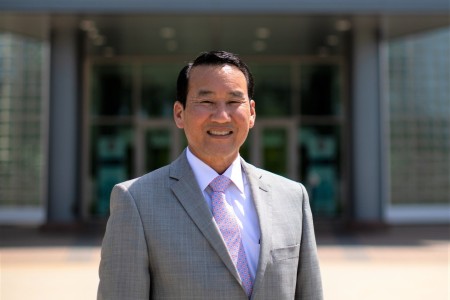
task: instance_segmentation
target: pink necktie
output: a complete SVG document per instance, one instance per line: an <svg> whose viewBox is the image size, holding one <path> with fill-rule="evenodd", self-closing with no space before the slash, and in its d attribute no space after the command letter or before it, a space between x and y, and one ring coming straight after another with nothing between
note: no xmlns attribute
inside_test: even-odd
<svg viewBox="0 0 450 300"><path fill-rule="evenodd" d="M230 184L231 180L225 176L221 175L215 178L209 185L212 188L213 192L211 196L213 215L228 249L229 253L242 281L244 287L248 296L250 297L253 283L251 278L245 252L242 242L239 227L233 210L227 206L224 192Z"/></svg>

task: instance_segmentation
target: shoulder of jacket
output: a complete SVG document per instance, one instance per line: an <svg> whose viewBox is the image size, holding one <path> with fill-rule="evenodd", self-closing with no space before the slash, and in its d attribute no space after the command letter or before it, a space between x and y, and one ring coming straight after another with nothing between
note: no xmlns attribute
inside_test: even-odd
<svg viewBox="0 0 450 300"><path fill-rule="evenodd" d="M158 169L154 170L139 177L116 184L123 187L127 189L131 189L133 186L142 185L147 185L158 184L162 181L160 180L165 180L168 178L169 170L168 166L165 166Z"/></svg>
<svg viewBox="0 0 450 300"><path fill-rule="evenodd" d="M279 185L280 184L284 185L302 187L301 183L285 177L283 176L269 171L255 166L251 164L245 162L245 167L248 173L252 174L261 180L266 181L269 185L273 186L275 184Z"/></svg>

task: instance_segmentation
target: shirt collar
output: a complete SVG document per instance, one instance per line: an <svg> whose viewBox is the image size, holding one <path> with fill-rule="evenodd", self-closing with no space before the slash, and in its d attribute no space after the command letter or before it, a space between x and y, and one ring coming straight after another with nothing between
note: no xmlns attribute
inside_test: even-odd
<svg viewBox="0 0 450 300"><path fill-rule="evenodd" d="M219 175L217 172L193 154L187 146L186 153L187 159L193 171L200 188L203 192L207 188L211 181ZM240 191L240 192L244 193L244 185L242 173L241 162L240 156L237 157L223 174L225 176L231 179L234 184Z"/></svg>

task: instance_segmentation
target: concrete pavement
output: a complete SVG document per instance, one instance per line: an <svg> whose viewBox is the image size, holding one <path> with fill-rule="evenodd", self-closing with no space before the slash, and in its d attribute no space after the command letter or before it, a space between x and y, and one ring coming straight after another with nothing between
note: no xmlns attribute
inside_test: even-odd
<svg viewBox="0 0 450 300"><path fill-rule="evenodd" d="M324 287L325 299L336 300L382 300L396 299L419 300L449 300L449 226L423 226L421 227L394 227L380 230L351 233L317 232L317 239ZM66 299L95 299L98 280L97 270L100 256L101 232L53 232L47 232L30 228L0 227L0 300L30 299L43 300Z"/></svg>
<svg viewBox="0 0 450 300"><path fill-rule="evenodd" d="M395 299L416 300L449 300L449 248L449 229L446 225L442 227L407 227L393 228L379 232L369 232L350 235L337 235L326 239L319 237L319 254L321 261L325 299L338 300L381 300Z"/></svg>

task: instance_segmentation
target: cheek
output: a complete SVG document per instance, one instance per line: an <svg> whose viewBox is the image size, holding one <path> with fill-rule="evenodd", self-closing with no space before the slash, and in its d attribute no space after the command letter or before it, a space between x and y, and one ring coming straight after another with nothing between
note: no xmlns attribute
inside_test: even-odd
<svg viewBox="0 0 450 300"><path fill-rule="evenodd" d="M197 134L201 132L202 124L202 117L199 115L190 115L183 120L183 128L187 131L192 132L190 133L194 135Z"/></svg>

